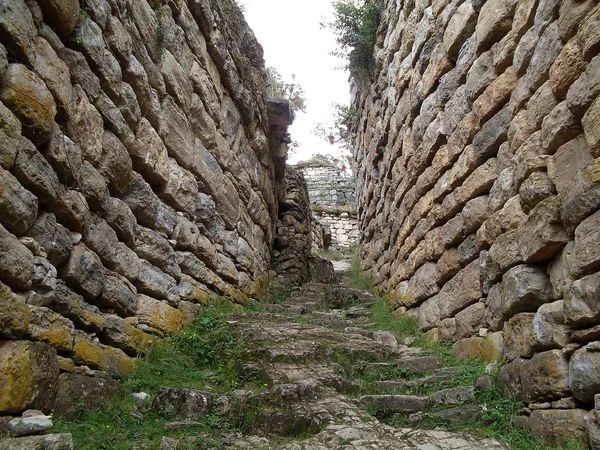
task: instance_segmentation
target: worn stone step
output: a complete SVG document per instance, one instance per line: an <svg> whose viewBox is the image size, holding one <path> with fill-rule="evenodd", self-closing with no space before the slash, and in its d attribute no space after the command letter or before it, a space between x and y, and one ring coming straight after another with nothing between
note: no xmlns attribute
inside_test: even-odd
<svg viewBox="0 0 600 450"><path fill-rule="evenodd" d="M396 362L395 367L399 369L408 371L411 375L423 374L424 373L432 372L437 369L439 369L442 365L441 361L437 358L432 356L423 356L421 357L405 358Z"/></svg>
<svg viewBox="0 0 600 450"><path fill-rule="evenodd" d="M470 401L475 399L475 388L472 386L460 386L455 388L445 389L437 392L431 396L432 401L437 404L448 405L456 405L461 404L465 402Z"/></svg>
<svg viewBox="0 0 600 450"><path fill-rule="evenodd" d="M389 414L396 413L401 413L422 411L426 408L429 401L429 397L416 396L410 395L366 395L359 398L359 405L367 410Z"/></svg>

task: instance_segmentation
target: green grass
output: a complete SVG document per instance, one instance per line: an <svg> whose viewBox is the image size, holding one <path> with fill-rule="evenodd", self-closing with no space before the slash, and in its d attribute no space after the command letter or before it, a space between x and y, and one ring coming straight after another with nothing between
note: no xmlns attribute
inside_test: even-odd
<svg viewBox="0 0 600 450"><path fill-rule="evenodd" d="M246 349L245 340L227 322L229 316L236 311L236 307L229 301L221 299L206 307L202 315L195 324L188 327L179 335L168 337L156 344L138 364L133 374L123 380L121 393L106 407L92 411L81 408L80 414L74 420L56 419L53 431L72 433L76 449L129 450L134 447L141 449L158 449L162 435L181 440L178 448L186 449L209 448L221 448L220 434L225 431L236 431L241 422L213 414L201 418L199 427L174 431L166 431L164 425L177 419L159 416L152 410L150 405L138 405L131 398L131 393L143 391L153 395L162 387L182 387L207 391L217 394L226 393L239 388L255 390L263 388L259 381L241 371L239 363ZM253 415L249 414L242 420L248 423ZM242 408L240 415L247 413Z"/></svg>
<svg viewBox="0 0 600 450"><path fill-rule="evenodd" d="M514 421L514 417L525 404L514 399L504 397L497 387L490 391L476 390L475 404L485 405L485 409L479 418L462 424L452 425L434 417L432 413L439 411L442 407L431 407L424 413L424 420L417 425L409 424L408 415L396 414L389 417L380 417L383 421L398 427L417 427L425 429L442 428L453 431L462 431L486 438L493 438L505 443L513 450L583 450L588 447L579 442L569 442L560 446L552 446L535 437L530 431L519 427ZM443 367L458 367L458 372L448 381L438 384L417 384L393 393L416 395L429 395L440 390L460 386L476 385L477 379L486 374L486 365L480 360L460 360L454 354L450 345L429 340L419 328L417 321L409 316L397 317L389 307L387 299L378 296L375 305L371 306L372 316L372 331L388 331L394 334L401 343L408 337L416 338L411 346L423 348L423 356L430 355L439 358ZM360 394L371 393L375 381L412 379L419 378L424 375L412 376L393 368L382 368L354 372L350 374L358 381ZM376 294L372 281L360 272L357 252L352 262L352 273L349 281L352 286L370 291ZM497 377L497 369L491 376Z"/></svg>

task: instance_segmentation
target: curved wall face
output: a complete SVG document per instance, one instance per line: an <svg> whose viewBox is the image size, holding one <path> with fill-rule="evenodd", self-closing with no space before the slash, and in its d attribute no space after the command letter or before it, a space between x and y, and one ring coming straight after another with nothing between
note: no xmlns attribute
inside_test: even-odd
<svg viewBox="0 0 600 450"><path fill-rule="evenodd" d="M455 342L459 353L504 360L503 380L506 391L518 392L528 403L544 403L558 409L543 413L544 420L565 417L564 408L589 408L599 386L600 359L595 351L600 334L600 131L600 6L593 0L392 1L385 0L378 39L374 82L354 82L353 107L359 114L354 145L358 167L358 202L364 267L390 296L393 307L408 311L433 336ZM583 415L567 413L579 421Z"/></svg>
<svg viewBox="0 0 600 450"><path fill-rule="evenodd" d="M15 413L34 406L49 411L60 370L86 372L80 366L126 375L132 368L133 356L143 351L154 336L179 331L213 294L226 295L241 303L259 295L267 279L277 212L276 173L283 174L285 155L284 137L290 111L280 105L272 109L271 122L263 94L264 65L261 46L256 42L237 6L230 0L163 2L140 0L87 0L83 11L78 0L8 0L0 8L0 340L0 381L0 415Z"/></svg>

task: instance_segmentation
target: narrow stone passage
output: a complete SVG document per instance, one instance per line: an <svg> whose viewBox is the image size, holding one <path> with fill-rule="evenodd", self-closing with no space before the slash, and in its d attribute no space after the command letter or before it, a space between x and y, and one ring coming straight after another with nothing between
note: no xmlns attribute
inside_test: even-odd
<svg viewBox="0 0 600 450"><path fill-rule="evenodd" d="M239 317L231 323L247 336L247 361L242 362L244 372L264 381L269 390L258 395L247 391L235 391L227 406L228 413L256 408L255 426L251 435L236 435L227 446L238 449L268 448L293 450L310 449L410 449L434 450L505 449L499 442L441 430L420 430L408 428L395 428L379 421L375 416L414 413L418 414L433 402L443 406L439 414L458 420L481 412L480 406L468 404L474 393L472 386L447 389L429 396L399 395L392 392L413 383L439 382L452 377L453 368L441 368L438 358L424 355L422 349L401 343L390 332L369 332L371 309L376 298L368 292L348 288L343 282L338 285L308 283L280 304L261 304L258 312ZM410 374L415 380L382 380L373 384L375 392L361 392L358 376L365 371L374 369ZM339 264L340 269L346 269L345 264Z"/></svg>

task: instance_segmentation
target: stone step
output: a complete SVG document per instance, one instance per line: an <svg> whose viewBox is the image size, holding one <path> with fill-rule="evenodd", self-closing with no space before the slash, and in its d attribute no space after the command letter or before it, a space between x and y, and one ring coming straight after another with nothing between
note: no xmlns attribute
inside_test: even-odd
<svg viewBox="0 0 600 450"><path fill-rule="evenodd" d="M428 397L408 395L365 395L358 398L359 405L363 408L372 412L388 414L397 413L411 413L424 410L427 406L429 401Z"/></svg>

